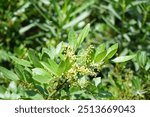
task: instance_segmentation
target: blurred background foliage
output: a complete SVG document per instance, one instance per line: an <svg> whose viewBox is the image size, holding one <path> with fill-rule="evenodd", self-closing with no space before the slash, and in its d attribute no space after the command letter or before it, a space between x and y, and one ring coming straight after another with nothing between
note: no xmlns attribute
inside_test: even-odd
<svg viewBox="0 0 150 117"><path fill-rule="evenodd" d="M0 65L9 69L13 69L12 61L9 56L14 55L20 58L27 58L27 50L31 48L39 52L43 47L47 47L47 48L52 46L56 47L57 44L62 41L67 41L68 36L68 32L73 28L77 33L89 22L91 26L90 32L87 38L84 42L82 46L87 47L92 44L96 47L101 43L105 42L107 47L117 42L119 45L119 49L116 56L123 55L132 54L136 53L137 55L135 59L131 61L124 63L118 64L110 63L103 68L99 73L99 75L102 79L100 89L105 93L100 94L101 99L150 99L150 0L12 0L1 0L0 3ZM0 84L6 84L5 86L9 89L11 84L17 87L15 83L0 79Z"/></svg>

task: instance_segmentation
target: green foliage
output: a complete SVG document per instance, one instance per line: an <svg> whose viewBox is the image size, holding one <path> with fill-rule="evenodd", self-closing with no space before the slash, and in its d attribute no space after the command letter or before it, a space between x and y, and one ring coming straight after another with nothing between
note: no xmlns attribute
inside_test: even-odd
<svg viewBox="0 0 150 117"><path fill-rule="evenodd" d="M29 60L20 59L13 56L11 56L11 58L15 63L16 74L6 69L1 67L0 71L4 76L7 72L11 74L7 74L6 78L8 78L12 80L20 80L17 82L22 82L25 87L27 91L29 89L27 88L31 85L31 87L30 91L32 91L37 90L35 92L38 94L42 95L44 99L63 99L63 96L62 98L61 93L62 89L63 91L66 95L64 99L69 99L72 97L72 93L75 92L74 93L79 90L82 92L83 91L85 95L89 95L91 97L95 99L100 99L99 93L101 92L99 86L101 82L101 78L97 76L97 72L95 72L96 68L98 70L104 66L106 60L108 61L116 52L118 48L118 44L113 45L107 49L103 48L103 51L99 52L94 49L92 45L85 49L73 48L67 43L61 42L61 44L60 49L58 49L60 44L52 51L56 51L53 53L57 53L59 54L54 54L52 59L49 55L51 51L47 48L47 52L40 53L40 54L36 56L36 54L32 51L34 50L29 49L28 54L28 56ZM89 23L81 32L78 37L77 39L77 43L75 43L76 47L80 47L84 39L87 35L89 31ZM73 92L68 91L68 89L78 86L78 90L75 90ZM40 89L35 88L38 86L42 88L43 88L44 94L42 93ZM73 35L68 39L71 40L75 39ZM74 34L74 32L70 31L69 36ZM103 44L98 47L99 49L103 47L105 45ZM22 72L18 71L22 69ZM88 97L84 97L85 99ZM32 84L29 83L31 83L32 80ZM91 77L92 79L89 78Z"/></svg>
<svg viewBox="0 0 150 117"><path fill-rule="evenodd" d="M150 38L150 4L149 0L86 0L43 0L38 1L34 0L9 1L1 0L0 5L0 85L0 99L150 99Z"/></svg>

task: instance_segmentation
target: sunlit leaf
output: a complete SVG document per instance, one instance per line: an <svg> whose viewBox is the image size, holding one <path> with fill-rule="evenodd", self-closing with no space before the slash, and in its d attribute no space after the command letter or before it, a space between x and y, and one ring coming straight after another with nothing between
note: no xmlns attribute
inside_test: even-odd
<svg viewBox="0 0 150 117"><path fill-rule="evenodd" d="M101 82L101 77L97 77L92 80L94 81L96 88Z"/></svg>
<svg viewBox="0 0 150 117"><path fill-rule="evenodd" d="M94 62L97 62L95 63L103 61L107 53L106 49L105 51L104 51L100 53L95 57Z"/></svg>
<svg viewBox="0 0 150 117"><path fill-rule="evenodd" d="M8 87L8 89L12 92L16 93L17 91L17 86L15 82L13 81L11 82L10 83Z"/></svg>
<svg viewBox="0 0 150 117"><path fill-rule="evenodd" d="M43 69L41 68L34 68L33 70L32 68L33 79L41 83L47 83L48 85L49 82L52 78L53 77L49 74L51 73L49 73Z"/></svg>
<svg viewBox="0 0 150 117"><path fill-rule="evenodd" d="M105 50L105 44L103 43L99 45L96 49L95 57L96 55L97 57L97 55Z"/></svg>
<svg viewBox="0 0 150 117"><path fill-rule="evenodd" d="M115 44L108 48L106 57L108 58L106 59L109 59L113 57L116 53L118 49L118 43Z"/></svg>
<svg viewBox="0 0 150 117"><path fill-rule="evenodd" d="M136 55L129 55L127 56L121 56L114 59L112 61L116 63L119 63L128 61L134 58Z"/></svg>

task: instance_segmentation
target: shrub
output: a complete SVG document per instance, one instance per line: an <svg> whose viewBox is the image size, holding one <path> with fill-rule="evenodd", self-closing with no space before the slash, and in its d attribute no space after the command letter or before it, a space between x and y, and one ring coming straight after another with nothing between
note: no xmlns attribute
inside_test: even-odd
<svg viewBox="0 0 150 117"><path fill-rule="evenodd" d="M14 72L6 69L7 68L0 67L1 72L3 77L11 80L17 83L19 87L21 86L25 91L29 97L25 97L17 96L18 99L31 98L33 96L38 95L39 98L46 99L100 99L105 97L104 96L101 97L101 77L97 77L97 73L108 63L109 59L113 57L117 51L118 47L118 43L113 45L107 49L105 48L105 44L100 44L95 50L94 46L90 45L85 49L80 47L82 43L88 34L90 28L88 24L81 32L77 37L76 33L72 30L71 30L68 36L68 43L62 42L57 45L56 48L50 46L50 48L43 48L41 53L38 53L32 49L29 49L28 52L27 59L20 59L14 56L9 57L15 62L14 67ZM124 62L131 59L136 55L131 55L129 56L114 58L113 62ZM107 92L108 94L105 96L112 94ZM15 87L17 85L13 84Z"/></svg>

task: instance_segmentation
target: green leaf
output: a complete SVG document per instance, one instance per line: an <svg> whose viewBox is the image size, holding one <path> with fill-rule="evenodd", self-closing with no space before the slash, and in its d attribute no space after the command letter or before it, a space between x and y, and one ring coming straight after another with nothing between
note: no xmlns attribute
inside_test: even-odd
<svg viewBox="0 0 150 117"><path fill-rule="evenodd" d="M146 52L142 51L143 52L138 52L137 57L137 61L142 68L144 68L146 65L148 59L147 58Z"/></svg>
<svg viewBox="0 0 150 117"><path fill-rule="evenodd" d="M41 67L41 65L39 61L40 61L38 56L36 54L34 50L33 49L29 49L28 54L28 56L30 60L33 64L35 67Z"/></svg>
<svg viewBox="0 0 150 117"><path fill-rule="evenodd" d="M24 33L37 25L36 23L32 23L26 26L21 28L19 31L20 34L24 34Z"/></svg>
<svg viewBox="0 0 150 117"><path fill-rule="evenodd" d="M15 65L15 70L14 68L15 72L19 78L21 80L25 80L23 75L24 69L24 67L18 64Z"/></svg>
<svg viewBox="0 0 150 117"><path fill-rule="evenodd" d="M150 60L149 58L145 67L145 70L149 70L150 68Z"/></svg>
<svg viewBox="0 0 150 117"><path fill-rule="evenodd" d="M120 21L121 19L121 18L119 14L119 12L115 11L115 10L112 5L109 4L108 6L108 10L110 10L114 16L116 16Z"/></svg>
<svg viewBox="0 0 150 117"><path fill-rule="evenodd" d="M16 58L15 56L10 56L11 59L18 64L26 67L31 67L31 63L30 62L23 59Z"/></svg>
<svg viewBox="0 0 150 117"><path fill-rule="evenodd" d="M61 42L56 46L55 53L57 55L59 55L61 53L62 49L62 47L63 43Z"/></svg>
<svg viewBox="0 0 150 117"><path fill-rule="evenodd" d="M96 49L95 57L96 55L97 57L97 55L105 50L105 44L103 43L99 45Z"/></svg>
<svg viewBox="0 0 150 117"><path fill-rule="evenodd" d="M33 79L41 83L49 83L49 82L52 78L53 77L49 74L51 73L49 73L43 69L41 68L34 68L33 70L32 68Z"/></svg>
<svg viewBox="0 0 150 117"><path fill-rule="evenodd" d="M120 31L108 20L110 19L108 19L103 16L102 15L102 19L106 22L108 26L112 28L112 29L118 33L120 33Z"/></svg>
<svg viewBox="0 0 150 117"><path fill-rule="evenodd" d="M135 54L133 55L125 56L121 56L114 59L112 61L116 63L119 63L128 61L134 58L136 55Z"/></svg>
<svg viewBox="0 0 150 117"><path fill-rule="evenodd" d="M87 10L83 12L78 16L76 17L71 21L63 26L63 29L67 29L68 27L72 27L82 21L86 18L91 14L91 11L89 10Z"/></svg>
<svg viewBox="0 0 150 117"><path fill-rule="evenodd" d="M134 77L132 81L133 87L134 85L135 90L140 90L141 86L141 82L140 78L136 77Z"/></svg>
<svg viewBox="0 0 150 117"><path fill-rule="evenodd" d="M94 78L93 80L96 87L101 83L101 77L96 77L98 78Z"/></svg>
<svg viewBox="0 0 150 117"><path fill-rule="evenodd" d="M59 76L63 74L61 73L64 73L66 68L66 62L65 61L61 61L61 64L60 62L59 66L57 70L57 73Z"/></svg>
<svg viewBox="0 0 150 117"><path fill-rule="evenodd" d="M41 63L44 68L45 69L52 73L52 74L57 75L58 75L57 72L58 66L54 61L50 60L49 59L50 63L49 61L50 64L49 64L45 62L41 62Z"/></svg>
<svg viewBox="0 0 150 117"><path fill-rule="evenodd" d="M9 90L14 93L17 93L17 84L13 81L11 81L8 87Z"/></svg>
<svg viewBox="0 0 150 117"><path fill-rule="evenodd" d="M106 91L99 91L99 97L104 98L109 98L113 96L110 92Z"/></svg>
<svg viewBox="0 0 150 117"><path fill-rule="evenodd" d="M90 24L87 24L84 28L79 35L77 39L77 48L78 48L87 36L90 30Z"/></svg>
<svg viewBox="0 0 150 117"><path fill-rule="evenodd" d="M52 46L50 46L50 49L44 48L42 50L42 55L43 57L44 53L50 57L48 58L54 59L56 54L56 51L54 47Z"/></svg>
<svg viewBox="0 0 150 117"><path fill-rule="evenodd" d="M126 10L130 9L131 7L136 6L142 4L149 4L149 0L140 0L142 1L138 0L140 1L135 1L131 2L128 6L127 4Z"/></svg>
<svg viewBox="0 0 150 117"><path fill-rule="evenodd" d="M60 19L62 12L61 14L61 9L59 4L56 0L52 0L51 2L53 5L56 12Z"/></svg>
<svg viewBox="0 0 150 117"><path fill-rule="evenodd" d="M1 56L0 57L0 61L4 60L7 61L9 60L9 55L6 50L1 49L0 51L0 55L3 55Z"/></svg>
<svg viewBox="0 0 150 117"><path fill-rule="evenodd" d="M66 72L72 67L73 63L74 62L70 62L69 59L70 58L66 58L65 62L66 66L65 71Z"/></svg>
<svg viewBox="0 0 150 117"><path fill-rule="evenodd" d="M0 67L0 72L2 72L5 77L11 80L15 81L19 80L18 76L12 71L9 70L3 67Z"/></svg>
<svg viewBox="0 0 150 117"><path fill-rule="evenodd" d="M89 1L84 3L73 12L71 13L71 17L76 15L77 14L82 12L82 11L90 6L96 2L93 0Z"/></svg>
<svg viewBox="0 0 150 117"><path fill-rule="evenodd" d="M74 30L73 29L71 30L70 31L68 35L68 41L71 47L75 49L76 48L77 40L77 36Z"/></svg>
<svg viewBox="0 0 150 117"><path fill-rule="evenodd" d="M31 83L33 83L32 75L32 71L30 71L26 69L24 69L23 74L23 76L26 82Z"/></svg>
<svg viewBox="0 0 150 117"><path fill-rule="evenodd" d="M4 86L0 86L0 95L5 93L7 90L8 89ZM0 97L1 99L1 95Z"/></svg>
<svg viewBox="0 0 150 117"><path fill-rule="evenodd" d="M111 13L112 14L118 18L120 21L121 19L120 15L115 11L115 10L111 4L107 5L109 6L102 5L101 7L109 10Z"/></svg>
<svg viewBox="0 0 150 117"><path fill-rule="evenodd" d="M103 61L107 53L106 49L105 51L104 51L100 53L95 57L94 62L97 62L95 63Z"/></svg>
<svg viewBox="0 0 150 117"><path fill-rule="evenodd" d="M112 58L117 51L118 47L118 43L115 44L108 48L107 53L106 57L107 55L107 59L108 59Z"/></svg>

